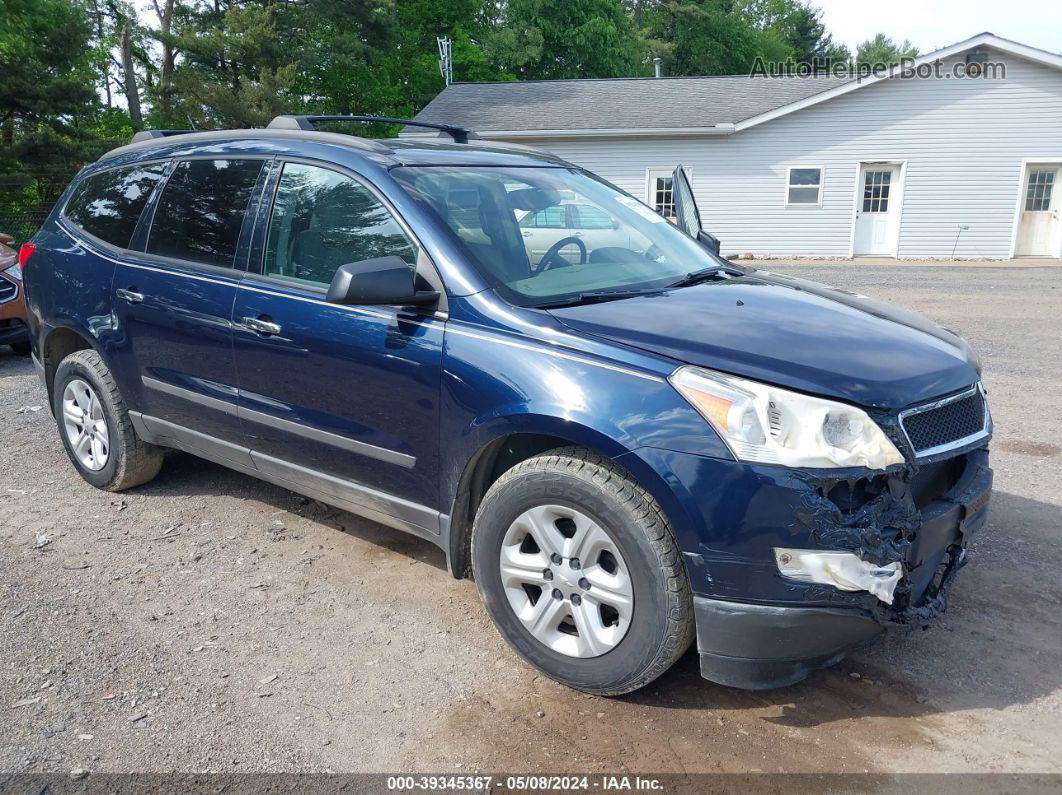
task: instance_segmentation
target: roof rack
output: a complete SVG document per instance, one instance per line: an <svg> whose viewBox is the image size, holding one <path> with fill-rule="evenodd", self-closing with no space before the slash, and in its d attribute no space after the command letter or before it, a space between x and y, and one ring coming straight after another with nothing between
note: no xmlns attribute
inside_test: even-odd
<svg viewBox="0 0 1062 795"><path fill-rule="evenodd" d="M133 143L144 141L197 132L197 130L143 130L135 133L132 139Z"/></svg>
<svg viewBox="0 0 1062 795"><path fill-rule="evenodd" d="M269 123L268 128L275 129L284 129L315 130L315 124L321 122L339 122L386 123L435 129L447 134L458 144L467 144L470 138L479 138L475 132L458 126L387 117L354 115L282 115L276 117Z"/></svg>

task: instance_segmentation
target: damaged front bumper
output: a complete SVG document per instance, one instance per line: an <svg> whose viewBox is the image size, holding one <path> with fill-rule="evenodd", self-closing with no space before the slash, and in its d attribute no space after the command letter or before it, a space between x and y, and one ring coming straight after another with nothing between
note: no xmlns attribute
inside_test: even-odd
<svg viewBox="0 0 1062 795"><path fill-rule="evenodd" d="M814 670L838 662L851 648L880 634L890 624L924 626L945 609L950 585L966 560L966 544L986 518L992 483L986 446L876 475L864 471L812 472L746 465L661 452L665 465L694 487L681 496L703 522L694 539L679 534L692 584L702 676L714 682L749 689L780 687L797 682ZM890 605L866 591L853 592L783 576L775 549L851 552L875 567L903 566ZM697 484L714 484L710 490Z"/></svg>

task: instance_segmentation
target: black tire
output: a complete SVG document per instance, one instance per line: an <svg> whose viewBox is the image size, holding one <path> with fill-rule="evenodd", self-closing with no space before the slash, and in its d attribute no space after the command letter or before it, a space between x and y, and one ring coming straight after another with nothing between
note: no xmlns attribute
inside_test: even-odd
<svg viewBox="0 0 1062 795"><path fill-rule="evenodd" d="M637 690L660 676L687 650L694 637L694 617L687 573L668 521L653 498L614 462L582 448L572 447L551 451L524 461L503 474L487 492L476 515L472 537L473 570L477 586L487 610L504 639L525 660L551 678L573 688L598 695L617 696ZM582 658L561 654L535 638L516 615L505 594L499 567L502 543L508 529L525 510L543 504L562 504L588 515L611 536L627 564L634 590L634 608L628 631L615 647L601 656Z"/></svg>
<svg viewBox="0 0 1062 795"><path fill-rule="evenodd" d="M15 354L21 356L28 356L31 352L31 344L27 341L9 344Z"/></svg>
<svg viewBox="0 0 1062 795"><path fill-rule="evenodd" d="M69 458L81 476L92 485L107 491L122 491L150 481L159 473L163 459L162 448L146 443L138 437L133 427L123 399L111 373L94 350L80 350L66 357L59 365L53 380L52 405L60 436ZM83 466L74 452L64 426L62 397L67 384L76 377L86 381L96 393L101 404L110 442L106 464L98 471Z"/></svg>

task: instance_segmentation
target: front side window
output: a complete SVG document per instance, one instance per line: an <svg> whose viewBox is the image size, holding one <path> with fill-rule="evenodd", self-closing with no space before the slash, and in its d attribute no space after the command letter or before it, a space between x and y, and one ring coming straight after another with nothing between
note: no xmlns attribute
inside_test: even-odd
<svg viewBox="0 0 1062 795"><path fill-rule="evenodd" d="M473 264L514 304L536 306L577 299L584 293L665 288L698 271L730 266L643 203L584 171L561 167L432 167L398 167L391 172L409 193L428 207L467 251ZM562 208L565 212L565 227L526 226L523 219L545 217ZM475 224L468 223L465 208L475 206Z"/></svg>
<svg viewBox="0 0 1062 795"><path fill-rule="evenodd" d="M821 205L822 169L817 167L793 167L788 169L786 205Z"/></svg>
<svg viewBox="0 0 1062 795"><path fill-rule="evenodd" d="M147 247L147 253L209 265L233 268L241 230L249 201L263 164L261 160L220 160L188 160L179 162L168 180L156 207Z"/></svg>
<svg viewBox="0 0 1062 795"><path fill-rule="evenodd" d="M278 186L270 221L264 269L265 275L315 286L328 286L340 265L394 254L414 268L418 251L388 209L364 186L352 178L328 169L310 165L289 163L284 166Z"/></svg>
<svg viewBox="0 0 1062 795"><path fill-rule="evenodd" d="M91 235L117 247L124 248L128 247L140 216L154 188L162 178L166 163L154 163L146 165L114 169L94 174L84 179L75 190L64 212L65 218Z"/></svg>

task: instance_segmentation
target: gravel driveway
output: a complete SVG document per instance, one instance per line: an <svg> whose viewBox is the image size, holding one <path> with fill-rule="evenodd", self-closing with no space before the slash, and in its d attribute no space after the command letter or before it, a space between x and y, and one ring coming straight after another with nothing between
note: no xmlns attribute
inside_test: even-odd
<svg viewBox="0 0 1062 795"><path fill-rule="evenodd" d="M0 348L0 771L436 771L583 772L756 771L1062 771L1062 268L820 266L772 267L913 307L966 337L982 356L997 432L993 453L997 488L988 525L971 547L971 562L957 580L949 613L931 632L897 632L799 685L775 691L742 693L700 680L694 653L645 690L616 700L586 696L552 683L520 662L496 634L480 606L474 584L449 578L440 551L418 540L206 462L174 453L155 482L120 496L93 490L68 465L31 363Z"/></svg>

